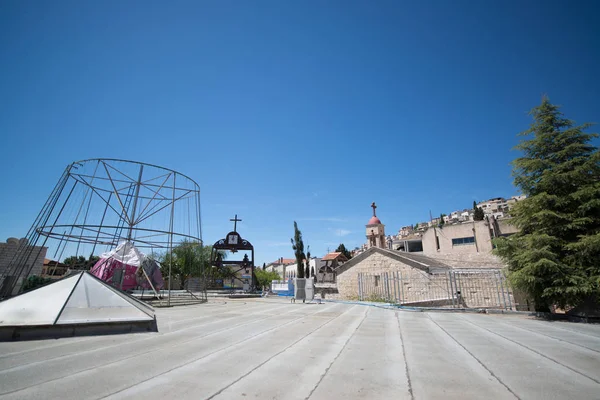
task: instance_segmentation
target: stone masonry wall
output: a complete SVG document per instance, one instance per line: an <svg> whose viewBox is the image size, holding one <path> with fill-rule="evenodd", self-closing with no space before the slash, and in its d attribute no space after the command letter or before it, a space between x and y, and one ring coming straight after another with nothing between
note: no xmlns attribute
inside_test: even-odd
<svg viewBox="0 0 600 400"><path fill-rule="evenodd" d="M355 300L359 298L359 273L361 276L362 300L381 301L387 301L409 305L429 305L435 302L437 306L459 306L473 308L515 308L514 298L499 270L477 271L461 271L451 270L430 274L379 253L374 253L347 270L337 275L337 285L339 293L341 299Z"/></svg>
<svg viewBox="0 0 600 400"><path fill-rule="evenodd" d="M337 275L337 286L341 298L346 299L358 299L358 273L372 273L372 274L384 272L401 271L406 273L414 270L410 266L379 253L374 253L369 256L351 268Z"/></svg>
<svg viewBox="0 0 600 400"><path fill-rule="evenodd" d="M27 266L24 272L32 266L28 276L36 275L40 275L42 271L44 260L46 256L47 248L45 247L36 246L32 249L27 244L26 239L9 238L5 243L0 243L0 278L2 278L7 272L11 262L17 253L19 252L32 250L27 260ZM19 287L25 277L24 274L19 277L16 287Z"/></svg>
<svg viewBox="0 0 600 400"><path fill-rule="evenodd" d="M479 269L483 268L500 269L504 268L506 266L500 258L490 253L478 253L464 254L455 253L457 254L447 253L435 253L426 255L430 258L436 259L453 268L467 269L471 269L475 268Z"/></svg>

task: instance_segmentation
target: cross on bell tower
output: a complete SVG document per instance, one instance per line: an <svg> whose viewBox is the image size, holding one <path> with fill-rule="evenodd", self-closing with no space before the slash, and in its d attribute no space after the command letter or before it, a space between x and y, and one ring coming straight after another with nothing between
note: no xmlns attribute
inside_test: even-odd
<svg viewBox="0 0 600 400"><path fill-rule="evenodd" d="M241 222L242 220L238 218L237 213L234 218L235 219L230 219L231 222L234 222L234 232L238 232L236 231L237 227L237 222Z"/></svg>
<svg viewBox="0 0 600 400"><path fill-rule="evenodd" d="M385 233L385 226L376 215L376 211L377 205L372 201L371 207L373 211L373 214L366 226L367 248L373 247L386 248Z"/></svg>

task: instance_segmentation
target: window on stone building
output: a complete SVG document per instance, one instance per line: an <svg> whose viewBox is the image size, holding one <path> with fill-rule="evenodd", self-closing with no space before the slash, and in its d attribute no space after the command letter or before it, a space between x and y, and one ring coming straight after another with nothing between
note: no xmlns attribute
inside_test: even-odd
<svg viewBox="0 0 600 400"><path fill-rule="evenodd" d="M470 245L475 243L475 238L473 237L465 237L461 238L453 238L452 241L452 245L455 246L466 245Z"/></svg>
<svg viewBox="0 0 600 400"><path fill-rule="evenodd" d="M375 275L374 278L374 284L376 287L379 286L380 277L379 275Z"/></svg>

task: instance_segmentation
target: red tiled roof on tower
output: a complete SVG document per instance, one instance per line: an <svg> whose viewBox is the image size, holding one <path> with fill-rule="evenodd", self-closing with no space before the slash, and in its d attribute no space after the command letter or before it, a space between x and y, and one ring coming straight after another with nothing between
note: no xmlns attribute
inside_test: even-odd
<svg viewBox="0 0 600 400"><path fill-rule="evenodd" d="M382 224L379 218L375 216L371 217L368 223L368 225L371 225Z"/></svg>

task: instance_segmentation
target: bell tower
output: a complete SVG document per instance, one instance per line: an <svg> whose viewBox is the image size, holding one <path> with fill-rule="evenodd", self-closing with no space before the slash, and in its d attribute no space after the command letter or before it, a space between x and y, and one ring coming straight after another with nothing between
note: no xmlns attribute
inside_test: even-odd
<svg viewBox="0 0 600 400"><path fill-rule="evenodd" d="M376 215L376 205L374 201L371 205L373 211L373 215L368 222L366 226L367 248L375 247L382 248L386 248L385 233L385 227L380 220Z"/></svg>

